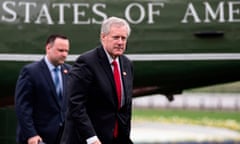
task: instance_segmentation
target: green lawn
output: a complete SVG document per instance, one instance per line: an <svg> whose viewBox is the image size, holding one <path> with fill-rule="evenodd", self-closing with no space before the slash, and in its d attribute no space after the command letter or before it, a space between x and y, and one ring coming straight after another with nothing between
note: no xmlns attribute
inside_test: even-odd
<svg viewBox="0 0 240 144"><path fill-rule="evenodd" d="M205 125L207 126L222 127L238 131L240 132L240 112L224 111L218 111L188 110L181 110L161 109L144 109L134 108L133 111L133 121L156 121L168 123L177 123L192 124Z"/></svg>

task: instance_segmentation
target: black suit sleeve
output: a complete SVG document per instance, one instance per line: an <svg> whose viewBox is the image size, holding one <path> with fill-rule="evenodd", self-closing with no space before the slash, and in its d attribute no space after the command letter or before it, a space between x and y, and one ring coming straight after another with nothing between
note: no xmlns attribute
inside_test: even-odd
<svg viewBox="0 0 240 144"><path fill-rule="evenodd" d="M31 95L32 95L33 90L33 86L31 77L31 73L30 73L28 68L26 67L24 67L20 73L20 74L17 81L15 95L15 103L16 113L18 120L19 124L21 125L22 131L22 135L26 141L29 137L31 137L37 135L37 133L35 129L32 117L32 113L33 111L32 107L33 100Z"/></svg>
<svg viewBox="0 0 240 144"><path fill-rule="evenodd" d="M70 116L73 120L74 125L75 125L77 130L81 129L81 131L76 131L85 139L86 139L95 135L97 135L96 134L91 122L86 110L86 106L87 94L89 91L92 82L92 78L93 76L90 70L86 64L83 59L78 59L75 64L74 64L69 76L69 86L68 84L69 92L69 112Z"/></svg>

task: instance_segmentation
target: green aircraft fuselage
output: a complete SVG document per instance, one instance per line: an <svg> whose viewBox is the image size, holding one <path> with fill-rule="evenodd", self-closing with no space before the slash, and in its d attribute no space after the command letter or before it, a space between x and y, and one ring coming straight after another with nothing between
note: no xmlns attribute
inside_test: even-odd
<svg viewBox="0 0 240 144"><path fill-rule="evenodd" d="M120 1L114 0L109 1L105 0L100 1L94 0L89 1L85 0L58 1L46 0L39 1L35 0L1 0L0 15L0 65L1 69L0 74L1 100L0 105L12 105L13 101L14 89L18 74L23 65L41 58L45 54L44 46L46 37L50 34L55 33L61 33L67 35L71 42L70 58L68 62L72 63L78 55L99 45L100 26L101 22L106 18L110 16L116 16L125 18L133 29L128 41L127 55L134 63L134 69L135 73L134 82L134 96L142 96L147 94L158 93L169 95L180 93L185 89L228 82L237 81L240 79L239 75L240 71L240 37L239 33L240 29L240 2L237 0L228 1L224 0L171 0L145 1L137 0L133 1L127 0Z"/></svg>

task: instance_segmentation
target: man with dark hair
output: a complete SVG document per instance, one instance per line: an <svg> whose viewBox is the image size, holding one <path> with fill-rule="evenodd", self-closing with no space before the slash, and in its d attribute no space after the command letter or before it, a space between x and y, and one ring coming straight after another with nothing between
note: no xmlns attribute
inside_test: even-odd
<svg viewBox="0 0 240 144"><path fill-rule="evenodd" d="M67 77L70 67L70 65L64 63L67 57L70 47L70 43L67 37L59 34L49 35L45 45L46 55L41 61L34 62L23 67L19 75L16 86L15 93L15 105L16 113L18 121L17 134L17 144L37 144L42 141L48 144L55 144L59 143L60 135L61 137L63 123L65 118L66 108L66 87Z"/></svg>

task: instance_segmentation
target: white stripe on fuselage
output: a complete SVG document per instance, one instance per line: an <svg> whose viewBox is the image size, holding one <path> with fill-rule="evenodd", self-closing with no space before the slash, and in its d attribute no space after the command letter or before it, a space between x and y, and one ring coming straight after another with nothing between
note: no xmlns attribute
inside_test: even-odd
<svg viewBox="0 0 240 144"><path fill-rule="evenodd" d="M126 54L127 57L133 61L183 61L202 60L240 60L240 53L197 53L193 54L187 53L182 53L180 54ZM42 58L43 58L44 55L36 54L10 54L4 53L6 54L0 54L0 61L36 61ZM75 61L76 59L79 55L69 55L67 59L67 61Z"/></svg>

